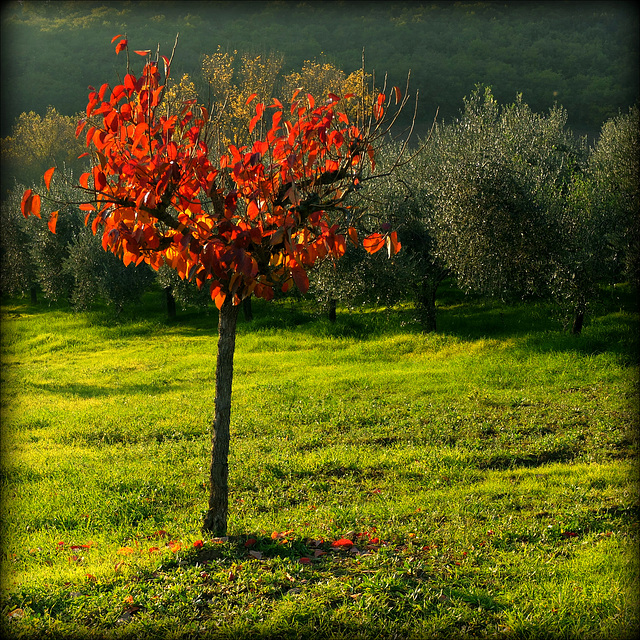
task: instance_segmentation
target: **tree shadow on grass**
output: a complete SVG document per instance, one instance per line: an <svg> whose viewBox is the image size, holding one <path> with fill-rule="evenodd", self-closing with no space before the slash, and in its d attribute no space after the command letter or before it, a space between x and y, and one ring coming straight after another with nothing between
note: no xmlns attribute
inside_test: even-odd
<svg viewBox="0 0 640 640"><path fill-rule="evenodd" d="M107 386L101 386L77 382L61 384L56 382L44 383L28 382L29 386L35 390L67 397L82 399L117 397L121 396L128 397L136 394L147 395L157 395L169 392L174 392L176 385L181 381L173 382L168 380L161 382L139 383L130 383Z"/></svg>

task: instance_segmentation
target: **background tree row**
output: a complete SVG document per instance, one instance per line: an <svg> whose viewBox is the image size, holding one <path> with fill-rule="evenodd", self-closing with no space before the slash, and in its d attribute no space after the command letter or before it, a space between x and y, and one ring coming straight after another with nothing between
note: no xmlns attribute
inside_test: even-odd
<svg viewBox="0 0 640 640"><path fill-rule="evenodd" d="M628 281L638 287L640 276L639 114L637 105L606 122L594 146L567 129L567 112L556 106L545 115L534 112L519 95L511 104L500 105L489 88L479 86L464 102L459 118L450 123L438 124L399 174L379 179L372 185L359 227L360 234L397 229L403 250L391 261L380 255L372 256L348 244L347 255L337 264L327 261L310 272L310 295L331 313L337 305L375 304L389 306L401 301L413 301L423 329L436 330L436 296L439 285L447 275L464 291L509 300L552 298L558 303L573 331L579 334L586 314L597 301L599 284ZM68 299L75 308L86 308L99 298L119 308L137 297L154 279L149 271L124 266L110 254L100 251L99 242L84 225L82 213L70 206L60 217L60 232L54 237L46 229L46 217L23 219L19 206L22 188L18 186L2 204L2 292L11 293L41 292L47 299ZM208 296L167 269L160 269L155 281L182 305L208 305ZM378 161L381 174L397 163L401 148L390 145ZM170 100L193 90L188 80L175 85ZM220 135L242 139L242 131L230 122ZM230 85L224 99L242 94L238 85ZM346 78L334 69L328 84Z"/></svg>

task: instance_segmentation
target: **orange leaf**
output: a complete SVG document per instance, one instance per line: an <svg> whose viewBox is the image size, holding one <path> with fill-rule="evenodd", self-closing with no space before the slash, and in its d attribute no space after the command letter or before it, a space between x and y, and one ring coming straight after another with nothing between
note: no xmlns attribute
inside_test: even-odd
<svg viewBox="0 0 640 640"><path fill-rule="evenodd" d="M247 209L247 213L250 219L253 220L259 215L259 209L257 204L255 200L251 200L248 205Z"/></svg>
<svg viewBox="0 0 640 640"><path fill-rule="evenodd" d="M37 194L33 194L31 204L31 211L36 217L41 218L40 214L41 202L40 196Z"/></svg>
<svg viewBox="0 0 640 640"><path fill-rule="evenodd" d="M127 40L123 38L117 45L115 49L117 56L127 45Z"/></svg>
<svg viewBox="0 0 640 640"><path fill-rule="evenodd" d="M23 194L21 205L21 211L23 216L27 217L30 213L30 208L32 197L32 190L27 188Z"/></svg>
<svg viewBox="0 0 640 640"><path fill-rule="evenodd" d="M393 87L395 94L395 99L396 105L400 102L402 95L400 89L396 86Z"/></svg>
<svg viewBox="0 0 640 640"><path fill-rule="evenodd" d="M120 547L117 552L120 555L129 555L133 553L134 553L134 549L131 547L125 546L127 547Z"/></svg>
<svg viewBox="0 0 640 640"><path fill-rule="evenodd" d="M118 34L112 38L111 43L115 42L118 38L122 38L123 36L122 34Z"/></svg>
<svg viewBox="0 0 640 640"><path fill-rule="evenodd" d="M401 244L397 238L397 233L394 231L387 237L386 241L389 259L390 258L395 255L399 252L401 248Z"/></svg>
<svg viewBox="0 0 640 640"><path fill-rule="evenodd" d="M56 227L58 216L59 211L53 211L48 222L48 226L51 232L51 233L55 234L56 232Z"/></svg>
<svg viewBox="0 0 640 640"><path fill-rule="evenodd" d="M358 246L358 236L357 231L355 228L351 227L348 230L348 234L351 241L354 246Z"/></svg>
<svg viewBox="0 0 640 640"><path fill-rule="evenodd" d="M137 55L145 56L150 53L150 50L134 50L134 53L139 54Z"/></svg>
<svg viewBox="0 0 640 640"><path fill-rule="evenodd" d="M245 104L248 105L251 101L257 97L257 93L252 93L247 99Z"/></svg>
<svg viewBox="0 0 640 640"><path fill-rule="evenodd" d="M368 253L372 254L380 250L385 244L385 238L379 233L374 233L369 236L363 240L363 247Z"/></svg>
<svg viewBox="0 0 640 640"><path fill-rule="evenodd" d="M50 188L50 184L52 176L55 170L55 167L50 167L44 174L44 179L45 185L48 191Z"/></svg>

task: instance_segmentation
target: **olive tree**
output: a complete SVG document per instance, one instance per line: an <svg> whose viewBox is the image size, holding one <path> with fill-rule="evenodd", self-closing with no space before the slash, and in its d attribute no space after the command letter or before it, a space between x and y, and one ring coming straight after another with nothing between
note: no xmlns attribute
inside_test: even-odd
<svg viewBox="0 0 640 640"><path fill-rule="evenodd" d="M567 113L557 105L546 114L534 113L519 95L513 104L499 106L489 88L478 87L465 102L460 118L452 123L438 125L421 158L419 168L425 188L430 215L429 228L435 243L435 251L463 290L512 300L535 296L553 296L573 318L573 332L580 333L588 301L594 296L601 266L606 259L602 212L593 207L587 210L579 204L592 183L587 173L588 149L585 140L575 137L566 127Z"/></svg>
<svg viewBox="0 0 640 640"><path fill-rule="evenodd" d="M605 122L589 158L588 173L593 186L593 197L605 220L606 235L613 251L617 274L640 287L640 112L637 104L620 115Z"/></svg>
<svg viewBox="0 0 640 640"><path fill-rule="evenodd" d="M127 303L135 302L152 283L155 276L145 265L139 269L127 267L112 254L102 251L99 240L84 223L85 214L72 204L60 209L57 216L55 234L51 233L46 212L39 218L35 216L25 218L21 212L21 199L24 186L16 185L2 202L2 234L0 244L0 252L2 259L2 293L12 295L30 292L32 302L36 302L38 289L48 301L68 301L75 310L89 309L100 300L119 313ZM55 197L73 202L76 193L68 184L74 174L67 169L51 183L51 192Z"/></svg>
<svg viewBox="0 0 640 640"><path fill-rule="evenodd" d="M490 89L478 87L466 101L462 116L452 124L438 126L425 155L422 170L432 212L431 229L437 244L437 252L463 289L489 295L497 295L505 299L540 294L546 291L550 265L559 240L557 211L562 207L562 198L578 165L583 161L584 151L566 128L566 112L555 106L547 116L536 114L519 97L513 104L500 108Z"/></svg>

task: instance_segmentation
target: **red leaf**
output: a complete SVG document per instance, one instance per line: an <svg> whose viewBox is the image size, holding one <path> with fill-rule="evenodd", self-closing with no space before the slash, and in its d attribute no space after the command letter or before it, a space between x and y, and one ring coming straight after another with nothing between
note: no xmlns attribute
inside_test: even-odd
<svg viewBox="0 0 640 640"><path fill-rule="evenodd" d="M395 94L395 99L396 105L400 102L402 95L400 89L396 86L393 87Z"/></svg>
<svg viewBox="0 0 640 640"><path fill-rule="evenodd" d="M353 546L353 542L350 539L342 538L341 539L334 541L331 546L335 548L340 547L348 548Z"/></svg>
<svg viewBox="0 0 640 640"><path fill-rule="evenodd" d="M260 116L256 115L251 119L251 120L248 127L249 132L252 133L255 127L255 126L260 119Z"/></svg>
<svg viewBox="0 0 640 640"><path fill-rule="evenodd" d="M257 97L257 93L252 93L247 99L245 105L249 105L250 102Z"/></svg>
<svg viewBox="0 0 640 640"><path fill-rule="evenodd" d="M97 191L103 191L106 187L106 178L103 172L98 170L94 170L94 186Z"/></svg>
<svg viewBox="0 0 640 640"><path fill-rule="evenodd" d="M137 55L145 56L149 54L150 52L150 50L134 50L134 53L139 54Z"/></svg>
<svg viewBox="0 0 640 640"><path fill-rule="evenodd" d="M56 232L56 227L58 216L59 211L53 211L48 222L48 226L51 232L51 233L55 234Z"/></svg>
<svg viewBox="0 0 640 640"><path fill-rule="evenodd" d="M80 120L77 125L75 133L76 138L77 138L83 129L86 124L86 120Z"/></svg>
<svg viewBox="0 0 640 640"><path fill-rule="evenodd" d="M117 45L115 49L117 55L124 49L126 48L127 44L127 40L123 38Z"/></svg>
<svg viewBox="0 0 640 640"><path fill-rule="evenodd" d="M21 211L24 217L28 217L31 213L32 191L31 189L27 189L24 193L21 202Z"/></svg>
<svg viewBox="0 0 640 640"><path fill-rule="evenodd" d="M123 36L122 34L118 34L112 38L111 43L115 42L118 38L122 38Z"/></svg>
<svg viewBox="0 0 640 640"><path fill-rule="evenodd" d="M354 246L358 246L358 236L357 231L355 228L351 227L348 230L348 234L351 241Z"/></svg>
<svg viewBox="0 0 640 640"><path fill-rule="evenodd" d="M296 285L302 294L304 294L308 291L309 287L309 280L307 275L303 268L296 268L292 270L292 275Z"/></svg>
<svg viewBox="0 0 640 640"><path fill-rule="evenodd" d="M127 74L124 79L124 86L126 90L130 93L135 90L136 83L136 79L134 75L132 74Z"/></svg>

